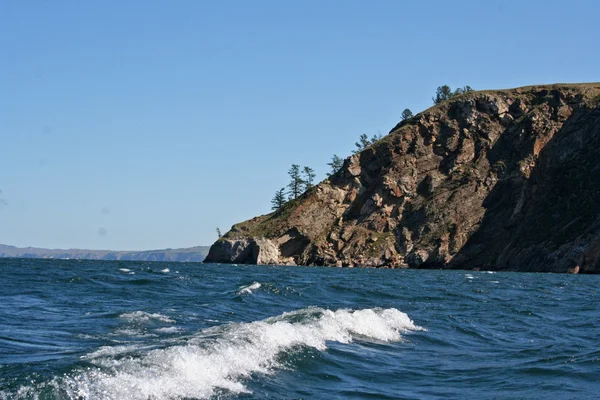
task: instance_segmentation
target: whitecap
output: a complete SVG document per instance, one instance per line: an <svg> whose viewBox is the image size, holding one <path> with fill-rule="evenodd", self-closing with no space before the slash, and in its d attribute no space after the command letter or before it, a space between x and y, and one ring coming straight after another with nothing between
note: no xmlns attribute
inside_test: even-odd
<svg viewBox="0 0 600 400"><path fill-rule="evenodd" d="M119 268L119 271L124 272L131 272L131 270L127 268Z"/></svg>
<svg viewBox="0 0 600 400"><path fill-rule="evenodd" d="M250 294L255 290L259 289L262 285L258 282L253 282L252 284L240 287L237 293L241 295L242 294Z"/></svg>
<svg viewBox="0 0 600 400"><path fill-rule="evenodd" d="M152 320L155 320L166 323L175 323L176 321L164 315L157 313L149 313L142 311L135 311L133 312L125 313L120 315L119 317L130 322L139 323L143 323L148 322Z"/></svg>
<svg viewBox="0 0 600 400"><path fill-rule="evenodd" d="M235 393L249 392L243 382L257 373L271 374L283 366L278 363L279 355L300 346L324 351L328 342L349 343L358 338L389 342L402 341L402 333L424 329L414 324L406 314L394 308L386 309L341 310L333 311L317 308L310 308L255 322L231 324L200 331L189 344L149 350L139 356L114 358L114 354L121 354L129 348L120 346L114 350L102 348L88 357L101 357L94 363L104 368L94 367L64 377L59 385L72 398L145 400L149 398L160 400L179 398L207 398L213 396L219 388ZM206 341L206 336L211 336L212 340Z"/></svg>
<svg viewBox="0 0 600 400"><path fill-rule="evenodd" d="M166 268L160 271L162 273L169 273L170 271L170 269L168 268Z"/></svg>
<svg viewBox="0 0 600 400"><path fill-rule="evenodd" d="M178 327L171 326L169 327L164 327L156 329L155 330L156 332L163 333L177 333L182 331L182 329Z"/></svg>
<svg viewBox="0 0 600 400"><path fill-rule="evenodd" d="M99 349L93 352L83 356L80 358L86 360L91 360L102 357L113 357L118 355L130 353L137 350L143 349L145 347L138 345L133 344L131 345L105 346L100 347Z"/></svg>
<svg viewBox="0 0 600 400"><path fill-rule="evenodd" d="M474 279L474 276L470 274L466 274L464 275L466 279Z"/></svg>
<svg viewBox="0 0 600 400"><path fill-rule="evenodd" d="M148 337L156 337L156 335L145 332L141 330L135 329L130 329L127 328L123 329L119 329L114 332L114 335L122 336L139 337L137 338Z"/></svg>

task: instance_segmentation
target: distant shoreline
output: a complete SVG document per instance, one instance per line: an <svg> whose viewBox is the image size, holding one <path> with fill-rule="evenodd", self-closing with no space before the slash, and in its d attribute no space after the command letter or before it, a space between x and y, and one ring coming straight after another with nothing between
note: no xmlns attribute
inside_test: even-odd
<svg viewBox="0 0 600 400"><path fill-rule="evenodd" d="M50 249L30 247L19 248L19 247L7 245L0 245L0 258L24 258L47 259L70 259L93 260L116 260L139 261L193 262L202 262L208 253L209 246L198 246L186 248L136 251L93 250L85 249Z"/></svg>

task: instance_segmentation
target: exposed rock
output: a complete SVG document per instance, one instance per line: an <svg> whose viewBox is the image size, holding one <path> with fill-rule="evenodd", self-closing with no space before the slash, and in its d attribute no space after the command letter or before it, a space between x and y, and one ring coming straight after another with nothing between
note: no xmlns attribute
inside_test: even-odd
<svg viewBox="0 0 600 400"><path fill-rule="evenodd" d="M386 137L346 160L341 170L277 212L238 224L211 248L207 261L222 262L282 264L290 262L307 265L485 269L592 273L600 270L600 84L532 86L502 91L473 92L456 97L398 124Z"/></svg>
<svg viewBox="0 0 600 400"><path fill-rule="evenodd" d="M289 259L282 256L277 243L271 240L263 238L251 238L237 240L221 239L212 246L204 262L217 262L247 264L276 264L289 265L293 264L293 259Z"/></svg>

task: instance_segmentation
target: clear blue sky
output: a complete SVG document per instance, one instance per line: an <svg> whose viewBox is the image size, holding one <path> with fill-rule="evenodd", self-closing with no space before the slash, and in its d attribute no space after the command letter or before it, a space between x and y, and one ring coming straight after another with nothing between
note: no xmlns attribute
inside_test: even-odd
<svg viewBox="0 0 600 400"><path fill-rule="evenodd" d="M322 0L284 1L53 1L1 0L0 11L0 243L20 246L140 249L210 245L216 238L215 227L225 232L234 223L269 212L272 194L287 183L287 171L292 163L312 166L322 180L332 153L347 157L360 133L387 133L398 121L404 107L417 112L429 107L436 87L445 84L483 89L503 88L542 83L600 81L600 7L596 1L344 1Z"/></svg>

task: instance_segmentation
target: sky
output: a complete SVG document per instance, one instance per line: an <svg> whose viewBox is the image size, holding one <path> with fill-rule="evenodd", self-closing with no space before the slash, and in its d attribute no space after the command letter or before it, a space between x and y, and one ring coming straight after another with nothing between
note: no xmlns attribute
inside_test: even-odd
<svg viewBox="0 0 600 400"><path fill-rule="evenodd" d="M600 49L600 3L593 1L373 1L331 0L247 1L67 1L0 0L0 243L22 247L75 248L139 250L209 245L217 239L216 227L225 232L235 223L270 212L272 195L287 184L290 164L313 167L319 180L325 179L331 155L349 156L360 134L387 134L407 107L416 113L430 107L436 88L442 84L479 89L498 89L545 83L599 81Z"/></svg>

